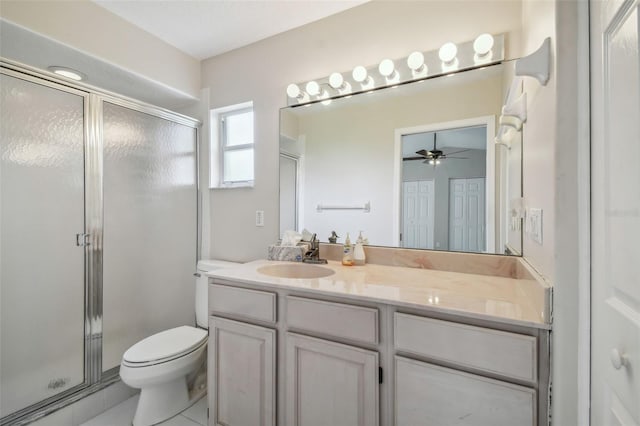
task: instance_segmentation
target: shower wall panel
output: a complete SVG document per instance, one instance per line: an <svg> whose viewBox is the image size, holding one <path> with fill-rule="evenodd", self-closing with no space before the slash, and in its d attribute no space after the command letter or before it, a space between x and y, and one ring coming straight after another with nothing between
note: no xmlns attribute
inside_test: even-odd
<svg viewBox="0 0 640 426"><path fill-rule="evenodd" d="M108 102L103 102L104 165L103 305L103 347L102 368L104 372L119 366L124 351L139 340L162 330L186 324L194 324L194 271L196 258L197 224L197 196L196 163L197 136L194 128Z"/></svg>

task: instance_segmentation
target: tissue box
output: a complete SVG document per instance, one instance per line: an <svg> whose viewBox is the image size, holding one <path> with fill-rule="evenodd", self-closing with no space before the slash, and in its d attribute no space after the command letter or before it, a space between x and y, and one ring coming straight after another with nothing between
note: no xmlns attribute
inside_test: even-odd
<svg viewBox="0 0 640 426"><path fill-rule="evenodd" d="M290 261L302 261L304 255L308 249L307 245L293 247L291 246L286 246L270 245L268 248L268 253L267 260Z"/></svg>

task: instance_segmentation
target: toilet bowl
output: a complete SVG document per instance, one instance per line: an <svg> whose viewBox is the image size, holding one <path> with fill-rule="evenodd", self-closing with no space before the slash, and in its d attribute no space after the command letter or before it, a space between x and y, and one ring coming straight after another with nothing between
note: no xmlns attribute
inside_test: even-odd
<svg viewBox="0 0 640 426"><path fill-rule="evenodd" d="M238 264L230 262L209 260L198 262L198 272L196 276L196 321L198 327L188 326L181 326L160 332L146 338L135 344L124 353L120 367L120 376L123 382L131 387L140 389L140 395L132 426L150 426L171 418L197 401L206 391L206 376L203 381L197 378L206 373L207 328L208 324L208 285L207 278L203 273L209 271Z"/></svg>

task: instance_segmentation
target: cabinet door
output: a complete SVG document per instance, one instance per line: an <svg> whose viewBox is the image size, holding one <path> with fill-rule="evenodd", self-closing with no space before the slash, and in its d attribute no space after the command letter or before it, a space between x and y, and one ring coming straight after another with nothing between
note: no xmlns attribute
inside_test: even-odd
<svg viewBox="0 0 640 426"><path fill-rule="evenodd" d="M536 419L536 395L535 390L455 370L395 356L395 426L467 425L472 426L534 426Z"/></svg>
<svg viewBox="0 0 640 426"><path fill-rule="evenodd" d="M210 426L268 426L275 425L275 364L276 356L275 347L276 331L262 327L214 317L209 317L209 353L208 358Z"/></svg>
<svg viewBox="0 0 640 426"><path fill-rule="evenodd" d="M295 334L288 332L286 346L286 426L378 426L378 353L350 346Z"/></svg>

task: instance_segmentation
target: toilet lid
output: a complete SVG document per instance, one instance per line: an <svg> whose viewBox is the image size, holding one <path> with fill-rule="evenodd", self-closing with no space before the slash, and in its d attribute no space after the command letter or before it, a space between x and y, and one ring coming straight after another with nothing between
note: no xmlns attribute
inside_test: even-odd
<svg viewBox="0 0 640 426"><path fill-rule="evenodd" d="M190 352L203 344L207 337L207 331L189 326L182 326L163 331L148 337L135 344L124 353L123 360L129 363L145 363L163 360L169 358L173 358Z"/></svg>

